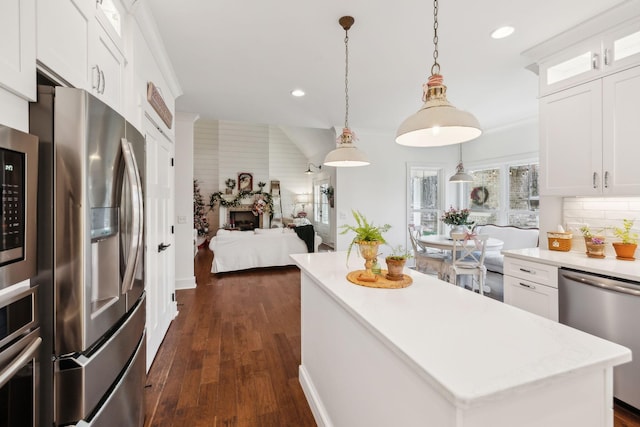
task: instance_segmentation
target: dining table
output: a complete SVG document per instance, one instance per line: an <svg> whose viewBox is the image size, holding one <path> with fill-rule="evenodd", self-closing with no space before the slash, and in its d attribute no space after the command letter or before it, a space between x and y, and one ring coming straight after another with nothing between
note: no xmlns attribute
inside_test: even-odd
<svg viewBox="0 0 640 427"><path fill-rule="evenodd" d="M419 245L424 248L429 248L438 249L444 251L453 251L454 247L454 240L448 235L444 235L439 234L435 235L426 235L418 236L416 240ZM504 245L504 241L496 238L489 237L486 242L485 252L500 251ZM447 281L446 273L447 269L441 268L438 273L438 278ZM476 244L474 238L470 238L463 243L468 246L472 246ZM484 293L491 293L491 288L485 284L483 288ZM442 260L442 262L447 262L446 260Z"/></svg>
<svg viewBox="0 0 640 427"><path fill-rule="evenodd" d="M417 240L422 247L428 247L443 250L452 251L454 246L453 239L448 235L426 235L418 236ZM488 237L486 244L486 251L500 251L504 245L503 241L496 238ZM472 237L464 242L469 246L476 244Z"/></svg>

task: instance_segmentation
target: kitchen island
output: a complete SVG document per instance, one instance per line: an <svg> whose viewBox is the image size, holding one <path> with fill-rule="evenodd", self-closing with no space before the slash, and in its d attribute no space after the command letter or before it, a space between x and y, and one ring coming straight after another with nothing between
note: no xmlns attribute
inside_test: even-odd
<svg viewBox="0 0 640 427"><path fill-rule="evenodd" d="M352 257L350 269L345 264L346 252L291 255L301 270L302 361L298 377L319 426L368 426L506 427L563 426L574 425L600 427L613 425L612 367L631 360L631 352L626 348L460 288L426 275L406 269L405 273L412 277L413 285L403 289L377 289L359 286L346 281L348 271L361 268L361 259Z"/></svg>

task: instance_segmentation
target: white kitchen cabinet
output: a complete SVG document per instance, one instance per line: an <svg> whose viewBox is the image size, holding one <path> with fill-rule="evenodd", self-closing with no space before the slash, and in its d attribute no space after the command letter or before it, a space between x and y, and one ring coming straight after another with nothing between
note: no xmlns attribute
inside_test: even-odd
<svg viewBox="0 0 640 427"><path fill-rule="evenodd" d="M636 19L627 24L593 37L542 60L539 65L540 71L539 87L541 97L585 82L600 78L612 73L635 66L640 64L640 20Z"/></svg>
<svg viewBox="0 0 640 427"><path fill-rule="evenodd" d="M98 2L94 0L38 0L37 7L38 30L37 35L37 58L42 65L54 78L58 78L72 86L86 89L118 111L122 111L123 82L125 59L122 47L122 34L115 31ZM118 0L113 0L110 4L119 4Z"/></svg>
<svg viewBox="0 0 640 427"><path fill-rule="evenodd" d="M91 28L94 24L95 4L93 0L37 0L37 59L49 72L75 87L89 89L90 74L89 51Z"/></svg>
<svg viewBox="0 0 640 427"><path fill-rule="evenodd" d="M123 54L102 26L98 23L95 27L95 32L92 41L90 53L91 75L91 88L92 93L116 110L122 113L123 105L123 87L125 59Z"/></svg>
<svg viewBox="0 0 640 427"><path fill-rule="evenodd" d="M636 166L640 151L640 145L637 141L640 130L640 122L637 118L637 113L640 109L640 67L635 67L540 98L540 194L545 195L576 196L600 196L604 195L627 196L640 194L640 170Z"/></svg>
<svg viewBox="0 0 640 427"><path fill-rule="evenodd" d="M504 258L504 302L508 304L558 322L558 276L557 267L509 257Z"/></svg>
<svg viewBox="0 0 640 427"><path fill-rule="evenodd" d="M3 0L0 4L0 47L0 87L31 101L35 101L36 94L35 41L36 34L35 23L35 0Z"/></svg>

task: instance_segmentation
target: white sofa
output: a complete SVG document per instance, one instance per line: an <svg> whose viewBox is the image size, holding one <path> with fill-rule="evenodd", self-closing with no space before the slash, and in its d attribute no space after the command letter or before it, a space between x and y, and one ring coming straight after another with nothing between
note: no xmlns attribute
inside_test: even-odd
<svg viewBox="0 0 640 427"><path fill-rule="evenodd" d="M522 228L514 226L503 226L488 224L486 225L478 225L474 227L474 232L478 233L487 234L491 237L504 241L502 250L531 248L539 246L539 228ZM486 252L484 263L488 271L503 274L503 260L504 256L498 251Z"/></svg>
<svg viewBox="0 0 640 427"><path fill-rule="evenodd" d="M216 273L249 269L253 268L290 265L294 264L289 255L308 252L307 245L292 228L272 228L270 229L257 229L250 231L231 231L222 229L217 232L216 236L211 239L209 246L214 254L211 272ZM323 239L314 232L314 250L317 251Z"/></svg>

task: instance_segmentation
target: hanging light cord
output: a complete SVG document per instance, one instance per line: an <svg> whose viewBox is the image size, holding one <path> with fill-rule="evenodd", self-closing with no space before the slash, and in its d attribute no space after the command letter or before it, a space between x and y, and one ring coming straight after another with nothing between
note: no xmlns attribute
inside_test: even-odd
<svg viewBox="0 0 640 427"><path fill-rule="evenodd" d="M349 129L348 120L349 106L348 83L349 58L348 41L349 39L348 34L348 30L345 30L345 36L344 40L345 46L345 123L344 127Z"/></svg>
<svg viewBox="0 0 640 427"><path fill-rule="evenodd" d="M434 26L433 24L434 33L433 42L434 46L434 50L433 54L434 62L431 68L431 75L440 74L440 65L438 62L438 31L438 0L434 0Z"/></svg>

